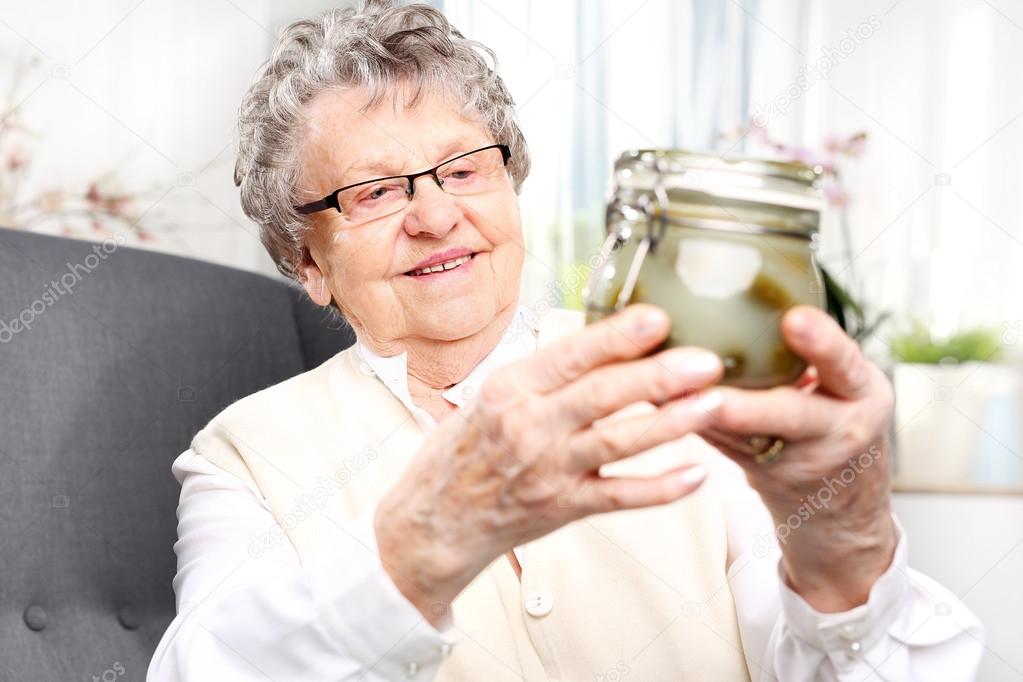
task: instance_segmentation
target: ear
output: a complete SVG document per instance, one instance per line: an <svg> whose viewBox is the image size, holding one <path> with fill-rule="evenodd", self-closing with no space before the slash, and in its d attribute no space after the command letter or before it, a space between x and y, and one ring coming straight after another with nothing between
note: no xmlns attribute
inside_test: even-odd
<svg viewBox="0 0 1023 682"><path fill-rule="evenodd" d="M327 283L326 276L315 261L308 248L303 248L303 263L299 270L300 282L313 302L322 307L327 306L333 299Z"/></svg>

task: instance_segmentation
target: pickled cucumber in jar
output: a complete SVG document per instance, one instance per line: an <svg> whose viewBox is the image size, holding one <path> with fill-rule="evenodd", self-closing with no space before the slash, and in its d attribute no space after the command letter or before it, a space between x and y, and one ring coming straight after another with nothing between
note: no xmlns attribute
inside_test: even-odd
<svg viewBox="0 0 1023 682"><path fill-rule="evenodd" d="M607 234L601 264L594 270L584 296L588 322L596 321L629 303L645 302L664 308L673 322L665 346L699 346L719 354L725 368L723 383L746 388L764 388L794 382L805 369L805 363L786 347L779 328L783 314L798 303L825 308L824 286L812 247L823 205L819 184L822 169L793 162L724 156L693 151L645 149L625 151L615 162L612 194L607 209Z"/></svg>
<svg viewBox="0 0 1023 682"><path fill-rule="evenodd" d="M665 309L672 321L665 347L698 346L716 352L725 367L724 384L748 388L764 388L793 382L805 369L805 363L787 348L781 336L780 321L786 310L800 303L823 307L823 285L806 238L788 235L753 235L670 225L658 241L647 250L627 303L650 303ZM588 323L614 312L641 239L629 239L594 273L587 292L586 311Z"/></svg>

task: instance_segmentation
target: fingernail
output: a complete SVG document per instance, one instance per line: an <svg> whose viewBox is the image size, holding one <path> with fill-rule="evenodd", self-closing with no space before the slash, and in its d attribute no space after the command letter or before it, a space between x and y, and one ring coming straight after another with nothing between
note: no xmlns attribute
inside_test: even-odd
<svg viewBox="0 0 1023 682"><path fill-rule="evenodd" d="M703 374L710 374L716 372L720 365L720 361L717 356L712 353L704 351L679 353L673 356L670 361L670 365L672 369L680 373L686 374L690 373Z"/></svg>
<svg viewBox="0 0 1023 682"><path fill-rule="evenodd" d="M680 472L679 477L679 481L683 486L688 487L698 484L705 479L707 472L706 468L702 465L695 465Z"/></svg>
<svg viewBox="0 0 1023 682"><path fill-rule="evenodd" d="M798 310L794 310L789 313L788 325L791 332L799 336L807 336L810 331L809 321L806 314Z"/></svg>
<svg viewBox="0 0 1023 682"><path fill-rule="evenodd" d="M654 308L643 310L634 323L634 330L638 336L645 338L649 338L657 335L663 327L663 322L666 315L660 309Z"/></svg>
<svg viewBox="0 0 1023 682"><path fill-rule="evenodd" d="M707 412L712 412L722 404L723 400L723 394L717 390L712 390L705 393L698 398L696 403L697 407Z"/></svg>

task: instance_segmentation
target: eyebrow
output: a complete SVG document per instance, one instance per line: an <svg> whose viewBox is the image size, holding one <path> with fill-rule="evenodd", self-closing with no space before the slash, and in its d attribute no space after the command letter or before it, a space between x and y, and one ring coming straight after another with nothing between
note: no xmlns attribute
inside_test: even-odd
<svg viewBox="0 0 1023 682"><path fill-rule="evenodd" d="M339 187L383 177L399 176L404 174L393 170L401 165L396 156L384 159L378 159L361 163L357 163L346 169L341 175ZM463 139L456 139L450 141L442 147L437 161L428 165L424 163L422 167L408 173L411 174L437 164L442 163L449 158L465 151L470 151L470 147L463 149Z"/></svg>
<svg viewBox="0 0 1023 682"><path fill-rule="evenodd" d="M399 161L393 157L386 159L378 159L371 161L353 164L342 173L341 178L366 175L368 179L370 174L375 174L374 177L392 175L391 169L400 166Z"/></svg>

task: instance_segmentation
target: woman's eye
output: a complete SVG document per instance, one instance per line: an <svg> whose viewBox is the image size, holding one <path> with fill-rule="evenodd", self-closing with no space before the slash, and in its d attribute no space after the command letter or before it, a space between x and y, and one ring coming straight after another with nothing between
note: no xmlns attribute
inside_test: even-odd
<svg viewBox="0 0 1023 682"><path fill-rule="evenodd" d="M384 186L375 188L364 194L361 200L366 201L376 201L384 197L390 190L390 188Z"/></svg>
<svg viewBox="0 0 1023 682"><path fill-rule="evenodd" d="M452 180L458 182L464 182L473 178L475 171L470 168L461 168L459 169L452 169L446 172L443 177L444 180Z"/></svg>

